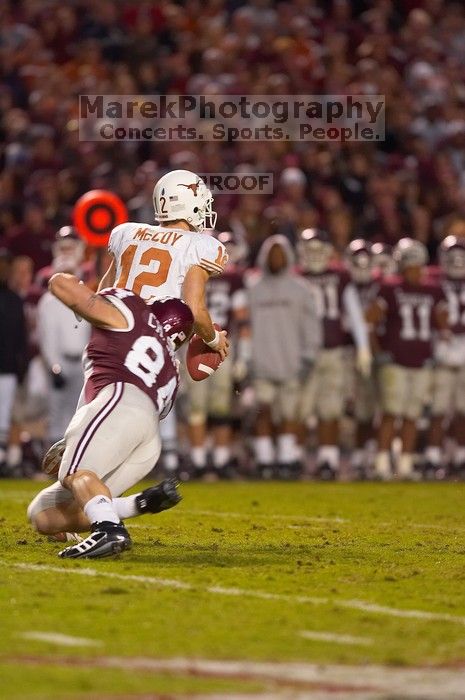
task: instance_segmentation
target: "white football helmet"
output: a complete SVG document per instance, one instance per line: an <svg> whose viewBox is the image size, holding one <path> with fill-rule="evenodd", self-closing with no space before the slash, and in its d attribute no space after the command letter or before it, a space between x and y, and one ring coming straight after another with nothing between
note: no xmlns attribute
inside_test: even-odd
<svg viewBox="0 0 465 700"><path fill-rule="evenodd" d="M446 272L448 277L454 279L465 279L465 239L454 235L448 235L442 242L439 249L439 258L441 266Z"/></svg>
<svg viewBox="0 0 465 700"><path fill-rule="evenodd" d="M193 172L186 170L174 170L161 177L155 185L153 193L153 201L156 220L160 222L179 220L184 220L198 232L202 231L206 228L215 229L217 214L212 210L213 196L201 178Z"/></svg>
<svg viewBox="0 0 465 700"><path fill-rule="evenodd" d="M391 276L397 273L397 264L393 257L393 253L392 246L389 244L378 242L373 244L371 250L373 261L373 267L383 279L385 277Z"/></svg>
<svg viewBox="0 0 465 700"><path fill-rule="evenodd" d="M428 264L428 252L426 246L421 242L417 240L406 237L399 240L394 249L393 257L400 270L403 270L408 267L422 267Z"/></svg>
<svg viewBox="0 0 465 700"><path fill-rule="evenodd" d="M327 271L334 253L334 247L327 232L316 228L307 228L301 232L297 246L297 251L301 267L306 271L312 274L320 274Z"/></svg>
<svg viewBox="0 0 465 700"><path fill-rule="evenodd" d="M370 243L362 239L355 239L347 247L345 253L345 258L352 280L357 284L367 284L373 279L373 260Z"/></svg>

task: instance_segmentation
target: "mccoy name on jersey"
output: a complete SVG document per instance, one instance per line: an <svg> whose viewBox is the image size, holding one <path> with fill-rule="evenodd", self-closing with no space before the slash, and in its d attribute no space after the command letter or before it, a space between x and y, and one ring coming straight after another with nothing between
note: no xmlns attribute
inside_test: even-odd
<svg viewBox="0 0 465 700"><path fill-rule="evenodd" d="M116 306L126 319L128 324L128 329L107 329L94 327L84 355L85 381L85 402L91 402L106 385L118 382L133 384L150 397L162 419L169 413L177 391L179 380L178 368L173 349L159 321L149 306L139 296L125 289L107 289L99 293Z"/></svg>
<svg viewBox="0 0 465 700"><path fill-rule="evenodd" d="M182 286L187 272L192 265L198 265L212 275L221 274L228 259L225 247L219 241L205 233L200 233L155 225L151 226L137 223L126 223L118 226L111 233L108 248L115 258L116 269L115 286L122 288L130 289L147 301L169 296L180 298Z"/></svg>

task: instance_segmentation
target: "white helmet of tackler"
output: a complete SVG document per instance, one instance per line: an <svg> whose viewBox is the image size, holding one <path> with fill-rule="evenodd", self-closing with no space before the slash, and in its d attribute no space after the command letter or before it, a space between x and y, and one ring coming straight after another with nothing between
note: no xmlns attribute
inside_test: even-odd
<svg viewBox="0 0 465 700"><path fill-rule="evenodd" d="M155 217L158 222L165 222L177 220L185 220L194 230L199 232L206 228L214 229L216 222L217 214L212 209L213 197L203 180L196 174L187 170L174 170L164 175L155 185L153 193L153 201L155 213Z"/></svg>

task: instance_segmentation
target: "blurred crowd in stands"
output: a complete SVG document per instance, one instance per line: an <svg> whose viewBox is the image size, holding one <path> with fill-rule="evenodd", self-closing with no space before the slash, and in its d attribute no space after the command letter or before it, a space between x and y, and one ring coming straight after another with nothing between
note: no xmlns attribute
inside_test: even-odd
<svg viewBox="0 0 465 700"><path fill-rule="evenodd" d="M94 285L106 264L61 228L70 225L73 205L80 195L93 188L111 189L127 203L130 221L153 222L152 189L157 178L169 169L184 168L199 172L273 172L275 186L273 195L218 195L215 200L219 231L231 231L247 253L238 261L246 271L257 267L257 255L271 235L283 236L290 251L297 249L302 230L325 229L332 247L330 260L343 262L351 241L358 239L394 246L407 236L425 245L431 262L437 262L441 242L449 235L465 237L465 5L444 0L335 0L331 1L211 0L161 1L90 0L11 0L0 5L0 447L3 474L35 471L44 442L60 438L68 409L78 393L78 357L87 339L85 325L80 326L78 347L60 347L66 364L66 387L53 370L51 339L66 339L65 323L78 324L74 318L59 321L59 312L43 294L49 274L60 268L77 272ZM77 101L78 94L170 94L384 94L386 98L386 140L378 143L202 142L82 142L78 138ZM220 448L230 445L230 435L254 435L253 462L265 467L276 461L262 440L261 453L255 440L269 429L257 424L256 392L242 379L235 382L230 411L232 427L215 426L213 444ZM349 389L338 416L339 433L320 431L307 445L357 447L353 400ZM178 410L182 440L168 437L164 444L184 444L199 470L207 468L206 441L212 434L192 429L188 400ZM328 449L320 459L331 479L340 456ZM236 461L246 463L247 444L235 439ZM297 448L285 439L281 451L301 462ZM232 460L230 448L216 453L220 469ZM167 454L167 468L179 468L179 455ZM315 406L306 418L310 428L321 416ZM1 344L6 336L12 340L7 350ZM465 464L465 455L459 452L458 465ZM364 442L374 439L366 432Z"/></svg>

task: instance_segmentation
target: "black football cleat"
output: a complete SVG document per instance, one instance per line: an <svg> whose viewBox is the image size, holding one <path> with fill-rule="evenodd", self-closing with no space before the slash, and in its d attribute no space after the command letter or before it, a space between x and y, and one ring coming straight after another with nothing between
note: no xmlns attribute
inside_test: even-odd
<svg viewBox="0 0 465 700"><path fill-rule="evenodd" d="M146 489L136 497L136 505L139 513L158 513L173 507L181 501L182 497L177 489L178 483L177 479L173 478L167 478L155 486Z"/></svg>
<svg viewBox="0 0 465 700"><path fill-rule="evenodd" d="M122 523L116 524L111 522L103 521L92 524L92 531L90 535L82 541L59 552L58 556L62 558L103 558L117 555L133 546L128 532Z"/></svg>

